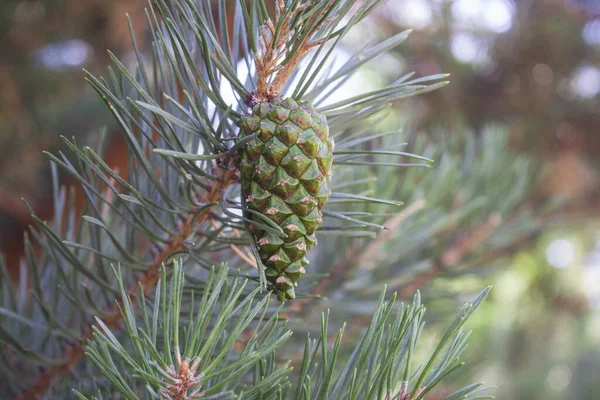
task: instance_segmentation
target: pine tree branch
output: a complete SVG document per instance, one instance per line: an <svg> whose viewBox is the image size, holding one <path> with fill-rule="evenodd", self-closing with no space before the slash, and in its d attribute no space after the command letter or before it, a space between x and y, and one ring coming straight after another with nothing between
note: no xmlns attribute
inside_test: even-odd
<svg viewBox="0 0 600 400"><path fill-rule="evenodd" d="M502 218L499 214L495 213L486 218L486 220L466 234L440 255L434 262L432 267L413 278L398 289L398 293L400 297L404 297L412 295L415 291L421 288L440 274L459 264L463 258L474 250L478 246L485 242L494 232L502 222Z"/></svg>
<svg viewBox="0 0 600 400"><path fill-rule="evenodd" d="M347 278L352 268L358 266L361 268L366 268L377 263L378 255L385 254L383 250L385 244L394 239L392 232L399 228L402 222L425 207L425 201L419 200L405 209L404 211L386 221L384 225L386 229L365 247L358 245L353 246L347 250L345 258L334 266L327 276L321 279L318 284L314 286L310 292L311 296L321 296L331 291L332 285L336 282L344 282ZM288 310L297 312L302 310L312 299L308 298L306 299L299 299L290 306Z"/></svg>
<svg viewBox="0 0 600 400"><path fill-rule="evenodd" d="M133 304L138 302L138 291L139 283L143 286L143 296L148 296L156 285L160 277L160 268L170 257L174 253L185 249L185 240L194 233L194 227L208 220L210 216L210 208L199 209L195 208L190 211L178 227L176 236L171 237L167 246L162 248L153 258L151 266L140 274L137 280L128 287L127 294ZM93 327L99 324L95 324L90 326L82 336L83 340L70 342L59 358L65 360L60 364L47 367L36 380L17 400L26 400L42 396L49 388L54 380L69 373L84 356L87 341L93 339ZM237 170L231 162L222 169L219 178L211 182L198 202L208 204L218 202L221 198L223 191L238 180ZM102 322L111 330L120 327L123 315L118 310L123 305L121 299L108 311L109 316L103 318Z"/></svg>

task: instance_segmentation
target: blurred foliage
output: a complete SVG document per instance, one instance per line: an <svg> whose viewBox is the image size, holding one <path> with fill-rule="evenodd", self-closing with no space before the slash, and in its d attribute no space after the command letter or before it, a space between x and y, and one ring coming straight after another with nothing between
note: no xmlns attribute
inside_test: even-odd
<svg viewBox="0 0 600 400"><path fill-rule="evenodd" d="M597 2L550 0L541 1L481 0L430 1L421 0L403 0L404 8L390 4L381 14L382 21L380 35L387 35L399 28L414 27L417 31L409 52L403 52L401 60L409 70L425 73L448 72L452 77L452 85L422 98L414 106L414 115L419 115L423 127L452 127L458 119L479 131L492 122L498 123L510 130L513 147L535 153L547 167L546 179L539 192L547 197L560 193L567 194L577 200L569 209L576 214L597 213L600 189L598 176L600 143L596 130L600 123L600 96L600 70L597 66L600 53L600 25Z"/></svg>
<svg viewBox="0 0 600 400"><path fill-rule="evenodd" d="M43 218L50 219L52 215L50 176L46 159L42 155L43 150L57 151L60 147L59 134L92 142L97 141L98 128L104 125L110 128L114 126L109 113L83 78L82 67L94 72L104 71L109 60L105 49L110 48L117 54L124 54L131 50L128 27L124 14L128 12L138 29L145 29L144 2L133 0L55 0L23 1L8 0L0 2L0 251L5 253L9 264L17 264L23 245L21 233L32 220L19 199L23 195Z"/></svg>
<svg viewBox="0 0 600 400"><path fill-rule="evenodd" d="M473 373L485 380L494 379L499 386L498 397L516 399L578 399L591 399L591 393L597 393L597 381L590 376L596 375L600 366L597 349L599 344L598 325L600 316L597 309L599 299L597 285L599 266L598 261L597 224L589 224L576 231L558 226L548 230L531 250L517 253L507 268L497 270L493 277L495 284L492 299L474 321L474 342L469 352L472 357L488 353ZM583 257L585 249L595 249Z"/></svg>
<svg viewBox="0 0 600 400"><path fill-rule="evenodd" d="M489 301L477 317L471 356L484 355L476 371L481 379L498 384L497 398L524 399L592 399L598 393L597 378L600 367L598 312L599 259L597 250L600 183L599 174L600 79L598 60L600 53L600 7L597 1L524 1L494 0L419 1L404 0L404 8L391 7L382 17L385 35L397 28L415 27L417 40L410 42L412 53L404 52L402 62L421 73L450 72L452 84L443 90L422 97L414 104L414 115L419 115L423 130L438 132L440 124L448 129L460 121L482 132L491 123L497 123L509 131L512 147L533 154L544 174L532 203L559 195L570 198L560 212L561 221L534 242L508 259L495 263L496 269L486 268L495 286ZM462 277L457 282L434 282L433 287L468 288L468 280ZM568 261L554 269L551 263L561 258Z"/></svg>

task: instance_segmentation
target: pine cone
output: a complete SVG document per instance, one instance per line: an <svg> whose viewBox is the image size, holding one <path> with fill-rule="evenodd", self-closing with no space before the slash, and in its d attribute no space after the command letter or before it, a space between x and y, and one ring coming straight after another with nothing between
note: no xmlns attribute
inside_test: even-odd
<svg viewBox="0 0 600 400"><path fill-rule="evenodd" d="M309 102L298 103L290 98L276 98L268 102L260 102L253 107L251 115L240 120L240 138L257 133L256 137L250 141L240 153L236 163L241 172L242 192L247 208L257 211L281 227L287 237L283 238L254 226L250 227L259 247L259 255L266 268L265 274L280 301L295 298L294 285L305 272L304 266L309 263L305 256L308 250L317 244L314 233L323 223L321 210L331 193L327 185L331 175L333 140L328 137L328 128L325 117L317 112ZM259 222L259 217L249 214L249 218Z"/></svg>

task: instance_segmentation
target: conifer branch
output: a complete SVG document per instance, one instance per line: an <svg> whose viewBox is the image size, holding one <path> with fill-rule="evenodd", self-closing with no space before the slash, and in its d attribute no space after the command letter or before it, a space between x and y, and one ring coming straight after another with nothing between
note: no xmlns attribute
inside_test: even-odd
<svg viewBox="0 0 600 400"><path fill-rule="evenodd" d="M347 248L344 259L333 266L328 275L324 277L311 289L310 294L313 296L324 296L331 288L335 282L343 282L345 277L351 276L353 269L359 267L362 269L373 269L378 263L381 255L385 254L384 247L388 242L394 238L393 233L401 227L402 222L422 209L425 205L425 201L418 201L409 206L402 212L387 220L384 225L385 229L381 231L377 237L365 246L361 246L357 244ZM289 309L297 312L302 310L313 299L307 298L305 299L300 299L292 304Z"/></svg>
<svg viewBox="0 0 600 400"><path fill-rule="evenodd" d="M479 246L485 243L487 239L491 236L501 223L502 219L500 215L496 213L487 218L480 224L466 234L445 251L435 260L430 268L413 278L408 282L402 285L398 290L399 296L409 296L416 290L422 287L437 276L445 272L449 269L459 264L465 257Z"/></svg>
<svg viewBox="0 0 600 400"><path fill-rule="evenodd" d="M425 310L418 292L410 303L395 305L396 294L386 301L385 289L381 294L367 329L342 369L337 368L341 352L344 327L340 329L330 346L329 312L322 313L320 331L315 338L308 334L296 384L291 384L290 361L283 362L275 355L292 334L284 321L279 321L276 313L267 318L268 296L257 299L258 289L246 295L241 295L245 283L236 277L227 284L227 268L223 265L216 275L212 268L201 302L194 304L194 289L186 286L181 262L175 262L173 273L167 275L165 268L161 268L161 278L154 298L145 303L135 305L121 286L122 310L125 332L118 337L100 321L86 353L114 387L107 392L113 397L118 393L129 399L139 398L143 391L176 399L185 399L200 395L210 398L228 398L234 400L303 400L328 398L332 400L361 399L420 399L440 381L461 367L460 355L464 351L469 334L462 331L464 324L487 295L489 287L483 290L472 303L466 303L448 328L424 365L415 365L413 356L423 327ZM485 390L479 383L459 389L463 396ZM212 315L214 319L213 330L207 330L206 318ZM194 306L189 311L181 308L191 300ZM160 331L167 341L163 346L157 336ZM181 335L180 327L184 319L188 329ZM253 376L246 375L253 367L258 369ZM90 399L83 393L75 392L82 399ZM117 270L117 278L122 284L121 271ZM133 374L124 374L129 369Z"/></svg>
<svg viewBox="0 0 600 400"><path fill-rule="evenodd" d="M162 248L153 258L152 265L141 273L138 277L130 286L127 293L134 305L138 302L138 285L142 284L144 296L148 296L156 285L160 277L160 269L162 265L167 263L172 254L185 249L185 240L194 233L195 226L208 220L210 215L209 208L192 209L183 219L177 230L177 235L170 238L167 245ZM59 364L47 367L25 391L17 399L26 400L40 396L48 389L54 380L69 374L72 368L83 358L87 341L92 339L95 325L91 325L87 331L82 336L84 340L74 341L67 345L59 359L63 361ZM199 201L206 204L214 203L219 201L224 190L237 181L237 170L230 164L222 167L220 177L210 183ZM122 300L118 300L114 306L107 310L108 316L101 319L102 323L110 329L117 329L122 323L122 314L118 311L122 305Z"/></svg>

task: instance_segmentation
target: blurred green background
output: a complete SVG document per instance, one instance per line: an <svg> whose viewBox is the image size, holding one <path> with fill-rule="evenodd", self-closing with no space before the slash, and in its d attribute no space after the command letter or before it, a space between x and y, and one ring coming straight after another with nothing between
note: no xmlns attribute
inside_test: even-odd
<svg viewBox="0 0 600 400"><path fill-rule="evenodd" d="M506 133L512 150L531 156L541 173L523 204L537 210L560 197L562 205L545 214L544 229L523 242L502 249L492 262L479 262L480 271L453 277L451 273L424 282L429 308L440 322L448 321L442 310L455 310L460 296L435 298L436 290L472 291L482 283L495 285L491 297L468 325L474 330L467 358L470 376L498 386L495 396L502 399L600 399L600 253L600 0L388 0L357 33L349 36L346 46L360 47L366 36L382 39L407 28L415 29L408 42L371 66L362 79L386 81L386 76L397 76L397 70L416 71L417 76L446 72L451 73L451 84L441 90L412 99L400 108L410 131L417 135L451 135L464 130L478 136L491 126ZM102 102L84 81L81 67L103 76L108 65L107 48L126 61L132 57L126 13L130 16L140 47L148 46L143 0L62 0L0 1L0 250L6 254L8 265L18 266L22 245L22 232L31 220L20 200L23 196L44 219L52 218L50 171L41 150L58 151L61 147L58 135L75 136L79 142L95 142L103 125L113 134L116 128ZM114 165L123 162L123 144L115 138L108 156ZM426 334L436 336L435 329ZM60 177L68 185L68 177Z"/></svg>

